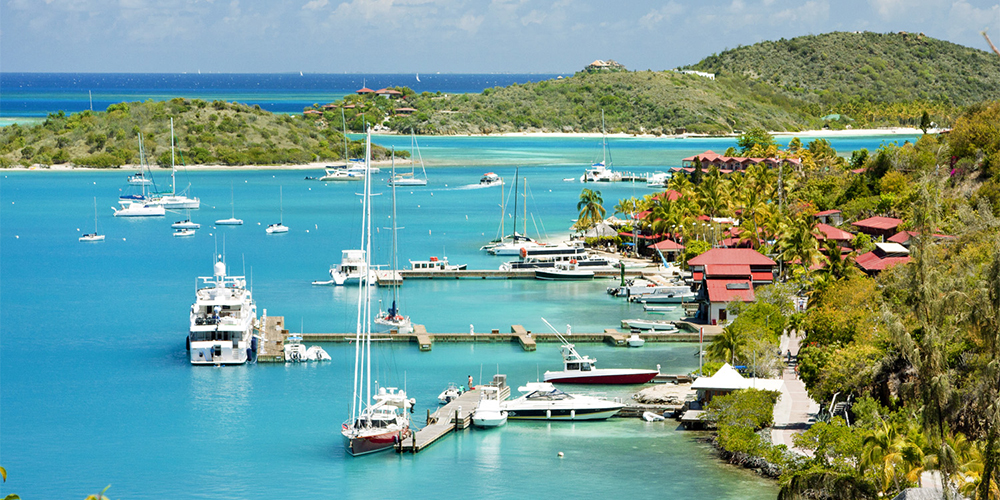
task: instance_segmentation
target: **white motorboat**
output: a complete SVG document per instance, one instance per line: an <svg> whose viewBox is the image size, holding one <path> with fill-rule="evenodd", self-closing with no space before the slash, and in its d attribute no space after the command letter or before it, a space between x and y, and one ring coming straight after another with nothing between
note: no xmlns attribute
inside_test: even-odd
<svg viewBox="0 0 1000 500"><path fill-rule="evenodd" d="M361 181L364 179L364 175L353 172L346 169L325 169L325 175L320 177L318 180L327 182L334 181Z"/></svg>
<svg viewBox="0 0 1000 500"><path fill-rule="evenodd" d="M279 185L279 222L270 224L266 229L266 234L275 234L286 233L290 230L287 226L283 225L283 200L282 189Z"/></svg>
<svg viewBox="0 0 1000 500"><path fill-rule="evenodd" d="M661 171L657 171L647 177L647 187L656 188L662 188L666 187L668 181L670 180L671 174L662 172Z"/></svg>
<svg viewBox="0 0 1000 500"><path fill-rule="evenodd" d="M661 313L670 312L676 310L678 306L661 306L645 304L644 303L643 307L646 312L653 313Z"/></svg>
<svg viewBox="0 0 1000 500"><path fill-rule="evenodd" d="M631 329L646 330L651 330L655 332L673 332L678 330L674 322L662 320L636 319L627 319L622 321L622 323Z"/></svg>
<svg viewBox="0 0 1000 500"><path fill-rule="evenodd" d="M698 296L686 285L671 285L669 286L656 287L649 293L629 296L629 300L635 302L640 302L649 304L676 303L688 302L693 300Z"/></svg>
<svg viewBox="0 0 1000 500"><path fill-rule="evenodd" d="M347 451L352 457L390 449L395 444L411 437L408 410L412 409L415 401L407 398L405 392L382 386L372 397L371 362L371 295L365 292L367 276L359 282L357 331L354 343L356 350L352 401L350 407L350 417L340 427ZM362 249L371 239L371 176L366 173L364 178ZM371 139L369 131L366 135L365 159L370 158ZM365 269L370 269L370 254L365 253Z"/></svg>
<svg viewBox="0 0 1000 500"><path fill-rule="evenodd" d="M152 185L152 180L145 176L144 172L141 170L129 176L128 175L127 180L128 184L137 186L148 185Z"/></svg>
<svg viewBox="0 0 1000 500"><path fill-rule="evenodd" d="M432 256L427 261L421 261L409 260L411 270L418 271L449 271L464 270L468 267L466 264L456 265L450 265L446 256L439 260L437 257Z"/></svg>
<svg viewBox="0 0 1000 500"><path fill-rule="evenodd" d="M173 229L200 229L200 224L192 222L190 219L184 219L186 220L176 222L170 225Z"/></svg>
<svg viewBox="0 0 1000 500"><path fill-rule="evenodd" d="M79 237L79 241L84 242L90 242L105 241L105 235L99 234L97 222L97 210L96 197L94 197L94 211L95 215L94 219L95 227L95 231L92 233L87 233Z"/></svg>
<svg viewBox="0 0 1000 500"><path fill-rule="evenodd" d="M594 271L586 269L580 269L577 261L573 259L567 262L558 262L551 268L540 268L535 270L535 278L540 280L555 281L581 281L592 280L595 275Z"/></svg>
<svg viewBox="0 0 1000 500"><path fill-rule="evenodd" d="M214 221L216 225L242 225L244 220L236 218L235 219L234 197L234 187L231 183L231 205L232 217L227 219L222 219Z"/></svg>
<svg viewBox="0 0 1000 500"><path fill-rule="evenodd" d="M190 311L190 325L187 342L191 365L217 365L242 364L255 359L257 351L257 340L252 334L257 323L256 306L244 276L227 276L226 269L222 256L219 256L214 266L214 275L210 277L199 277L200 284L207 285L196 290L196 300Z"/></svg>
<svg viewBox="0 0 1000 500"><path fill-rule="evenodd" d="M113 208L115 217L140 217L161 216L165 216L165 210L162 205L140 202L133 202L122 205L121 208Z"/></svg>
<svg viewBox="0 0 1000 500"><path fill-rule="evenodd" d="M290 334L285 340L283 346L284 356L285 362L327 361L332 359L326 351L318 346L306 347L302 342L302 336L299 334Z"/></svg>
<svg viewBox="0 0 1000 500"><path fill-rule="evenodd" d="M646 341L640 337L638 333L634 333L626 340L628 347L642 347Z"/></svg>
<svg viewBox="0 0 1000 500"><path fill-rule="evenodd" d="M642 278L636 278L627 281L625 286L608 287L607 291L609 294L620 297L641 297L656 293L670 292L677 293L690 292L690 286L673 284L667 285L661 285L655 282ZM641 300L637 298L632 301Z"/></svg>
<svg viewBox="0 0 1000 500"><path fill-rule="evenodd" d="M490 428L502 426L507 422L508 416L508 412L501 408L500 391L499 387L492 385L486 385L478 387L480 391L480 400L472 418L473 424L478 427L485 428Z"/></svg>
<svg viewBox="0 0 1000 500"><path fill-rule="evenodd" d="M649 382L658 374L658 370L622 368L596 368L597 360L580 354L575 350L575 346L567 341L565 337L557 333L558 338L564 343L560 349L563 359L564 367L563 371L546 371L544 375L544 382L561 383L592 384L641 384Z"/></svg>
<svg viewBox="0 0 1000 500"><path fill-rule="evenodd" d="M536 271L543 269L554 269L558 263L569 263L575 259L578 269L593 271L612 271L618 263L617 259L604 257L591 253L583 247L583 243L578 241L568 245L548 245L539 248L522 250L520 260L507 262L500 266L500 270L507 271L521 269L532 269Z"/></svg>
<svg viewBox="0 0 1000 500"><path fill-rule="evenodd" d="M664 416L650 411L645 411L643 414L643 419L648 422L662 421L666 420Z"/></svg>
<svg viewBox="0 0 1000 500"><path fill-rule="evenodd" d="M374 270L369 270L366 263L367 262L365 250L351 250L342 250L342 259L340 263L331 267L329 273L331 277L331 282L322 282L322 284L332 284L340 286L347 284L358 283L363 276L368 275L368 279L364 281L369 285L375 285L375 275Z"/></svg>
<svg viewBox="0 0 1000 500"><path fill-rule="evenodd" d="M510 419L568 420L599 420L611 417L625 406L624 404L591 396L568 394L554 387L552 383L542 382L529 382L524 386L517 389L524 394L520 398L500 403L501 411L506 411Z"/></svg>
<svg viewBox="0 0 1000 500"><path fill-rule="evenodd" d="M480 180L479 185L482 187L492 186L499 185L503 185L503 182L499 175L492 172L487 172L489 173L484 174Z"/></svg>
<svg viewBox="0 0 1000 500"><path fill-rule="evenodd" d="M448 404L453 400L458 398L462 394L462 390L454 383L449 383L448 387L443 391L439 394L438 399L439 404Z"/></svg>
<svg viewBox="0 0 1000 500"><path fill-rule="evenodd" d="M194 236L197 232L193 229L176 229L173 233L173 237L183 237Z"/></svg>

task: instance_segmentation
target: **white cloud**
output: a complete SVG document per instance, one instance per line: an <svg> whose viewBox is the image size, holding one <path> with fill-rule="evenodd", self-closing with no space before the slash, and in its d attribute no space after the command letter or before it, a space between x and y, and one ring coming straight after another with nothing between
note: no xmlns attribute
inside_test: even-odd
<svg viewBox="0 0 1000 500"><path fill-rule="evenodd" d="M664 21L671 21L684 12L684 7L672 1L666 5L658 9L653 9L638 20L639 25L650 30L655 29L657 25Z"/></svg>
<svg viewBox="0 0 1000 500"><path fill-rule="evenodd" d="M328 0L311 0L302 6L302 10L317 10L322 8L328 5Z"/></svg>
<svg viewBox="0 0 1000 500"><path fill-rule="evenodd" d="M527 26L530 24L537 24L542 25L546 20L547 14L541 11L537 10L533 10L521 18L521 23L523 26Z"/></svg>
<svg viewBox="0 0 1000 500"><path fill-rule="evenodd" d="M948 26L947 31L949 36L956 37L968 33L977 34L984 29L990 27L996 28L1000 26L1000 5L996 4L982 9L975 7L964 0L957 0L952 3L948 16Z"/></svg>
<svg viewBox="0 0 1000 500"><path fill-rule="evenodd" d="M829 5L826 0L810 0L800 6L783 10L776 13L770 16L773 20L783 23L818 24L826 22L829 17Z"/></svg>
<svg viewBox="0 0 1000 500"><path fill-rule="evenodd" d="M484 15L476 16L470 12L465 14L457 21L456 25L458 28L471 34L475 34L484 20Z"/></svg>

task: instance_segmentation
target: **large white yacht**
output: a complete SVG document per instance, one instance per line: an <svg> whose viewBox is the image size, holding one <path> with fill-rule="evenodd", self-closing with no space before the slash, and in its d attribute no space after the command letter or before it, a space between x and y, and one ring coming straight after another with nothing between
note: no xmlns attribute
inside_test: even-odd
<svg viewBox="0 0 1000 500"><path fill-rule="evenodd" d="M252 334L257 322L256 305L247 286L245 276L227 276L225 263L220 255L214 266L214 275L210 277L199 277L199 286L206 285L196 291L196 300L190 310L190 330L187 341L191 364L197 365L222 365L243 364L256 358L257 342Z"/></svg>
<svg viewBox="0 0 1000 500"><path fill-rule="evenodd" d="M618 265L618 260L613 258L607 258L591 253L583 246L582 242L575 242L568 245L550 245L533 249L524 249L520 252L521 260L506 262L500 266L500 270L507 271L522 269L555 269L557 263L569 263L576 260L577 269L593 271L611 271Z"/></svg>
<svg viewBox="0 0 1000 500"><path fill-rule="evenodd" d="M517 389L524 394L517 399L500 403L501 410L506 411L509 419L573 420L593 420L606 419L612 416L625 406L624 404L590 396L569 394L555 388L551 383L543 382L529 382L524 386Z"/></svg>

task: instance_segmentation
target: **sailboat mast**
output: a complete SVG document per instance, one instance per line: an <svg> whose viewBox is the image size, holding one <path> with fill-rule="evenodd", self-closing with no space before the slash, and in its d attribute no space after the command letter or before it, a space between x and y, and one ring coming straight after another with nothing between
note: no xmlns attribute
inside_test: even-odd
<svg viewBox="0 0 1000 500"><path fill-rule="evenodd" d="M172 172L171 176L172 180L171 191L171 196L175 195L176 185L176 181L175 177L176 171L175 163L174 142L174 134L173 119L171 116L170 120L171 138L171 160Z"/></svg>
<svg viewBox="0 0 1000 500"><path fill-rule="evenodd" d="M526 208L527 202L527 179L526 177L524 188L523 212L523 223L522 225L525 232L525 237L528 234L526 220L526 216L527 212ZM515 217L516 219L516 212ZM536 232L537 234L537 227Z"/></svg>
<svg viewBox="0 0 1000 500"><path fill-rule="evenodd" d="M606 169L608 167L607 160L607 140L605 122L604 111L602 108L602 142L603 164Z"/></svg>
<svg viewBox="0 0 1000 500"><path fill-rule="evenodd" d="M343 131L344 143L344 160L346 165L349 158L348 147L347 131L346 126L346 121L343 108L341 108L342 116Z"/></svg>
<svg viewBox="0 0 1000 500"><path fill-rule="evenodd" d="M398 310L397 302L398 296L398 286L396 283L396 274L398 265L397 244L396 200L396 183L392 183L392 270L393 274L392 279L393 287L393 307ZM392 149L392 176L395 177L394 162L394 146Z"/></svg>
<svg viewBox="0 0 1000 500"><path fill-rule="evenodd" d="M367 236L365 242L366 259L365 288L362 292L365 298L363 334L365 339L365 351L364 355L365 367L365 403L368 404L371 400L371 363L370 354L371 310L371 297L368 291L368 282L370 278L371 254L371 177L370 173L371 149L370 129L366 129L365 168L366 175L365 186L365 215Z"/></svg>
<svg viewBox="0 0 1000 500"><path fill-rule="evenodd" d="M96 195L94 198L94 203L95 223L95 230L94 234L96 235L98 233L97 224L97 212Z"/></svg>
<svg viewBox="0 0 1000 500"><path fill-rule="evenodd" d="M279 185L279 224L283 225L283 187Z"/></svg>
<svg viewBox="0 0 1000 500"><path fill-rule="evenodd" d="M519 169L516 168L515 173L515 185L513 194L514 198L513 223L514 221L513 239L516 243L517 240L516 231L516 220L517 202L517 198L518 184L519 176L518 178Z"/></svg>

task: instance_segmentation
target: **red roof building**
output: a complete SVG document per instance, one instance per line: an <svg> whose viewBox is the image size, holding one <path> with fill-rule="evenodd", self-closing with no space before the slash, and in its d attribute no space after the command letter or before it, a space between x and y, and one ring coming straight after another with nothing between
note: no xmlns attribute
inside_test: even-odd
<svg viewBox="0 0 1000 500"><path fill-rule="evenodd" d="M842 224L843 220L843 216L841 210L827 210L815 213L814 216L816 218L822 223L836 225Z"/></svg>
<svg viewBox="0 0 1000 500"><path fill-rule="evenodd" d="M396 98L402 96L402 92L393 89L383 88L373 92L377 95L381 97Z"/></svg>
<svg viewBox="0 0 1000 500"><path fill-rule="evenodd" d="M895 265L908 263L910 261L909 252L906 248L897 243L877 243L875 250L856 257L855 262L866 274L873 275Z"/></svg>
<svg viewBox="0 0 1000 500"><path fill-rule="evenodd" d="M877 238L887 238L896 233L898 226L904 221L896 218L876 216L852 223L853 226L857 227L859 231Z"/></svg>
<svg viewBox="0 0 1000 500"><path fill-rule="evenodd" d="M708 321L714 324L732 319L727 316L727 304L734 300L749 302L755 300L755 287L770 284L774 281L774 268L776 264L773 260L752 249L732 248L714 248L688 261L693 281L700 284L705 293L704 298L707 303L698 314L704 314Z"/></svg>
<svg viewBox="0 0 1000 500"><path fill-rule="evenodd" d="M717 166L722 173L730 173L736 171L745 171L749 166L763 163L772 168L777 166L783 163L795 165L801 165L801 159L797 158L764 158L732 157L722 156L710 150L701 154L683 159L682 162L683 167L672 170L683 170L689 172L695 171L695 158L701 165L703 170L706 170L713 165Z"/></svg>
<svg viewBox="0 0 1000 500"><path fill-rule="evenodd" d="M920 233L912 231L904 231L899 232L886 240L888 242L897 243L908 247L913 236L919 235ZM933 234L931 235L935 240L946 239L953 239L954 236L939 234Z"/></svg>
<svg viewBox="0 0 1000 500"><path fill-rule="evenodd" d="M356 91L356 94L361 95L373 94L375 91L369 88L365 87L363 87L363 88Z"/></svg>
<svg viewBox="0 0 1000 500"><path fill-rule="evenodd" d="M821 241L828 239L834 240L841 244L849 243L854 239L854 235L851 233L822 223L818 223L816 227L823 235L817 239Z"/></svg>

